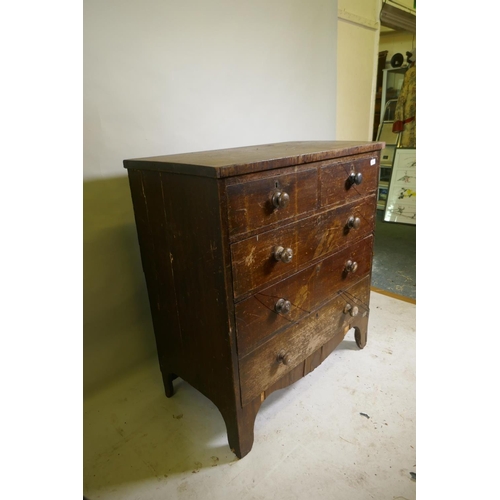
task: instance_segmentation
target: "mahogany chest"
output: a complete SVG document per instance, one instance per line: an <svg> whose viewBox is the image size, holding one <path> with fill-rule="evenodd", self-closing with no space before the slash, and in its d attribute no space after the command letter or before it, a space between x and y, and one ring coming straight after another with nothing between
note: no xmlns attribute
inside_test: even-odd
<svg viewBox="0 0 500 500"><path fill-rule="evenodd" d="M209 398L219 409L226 423L229 445L240 459L251 450L254 438L254 422L261 403L272 392L293 383L313 370L334 350L350 329L354 328L356 342L361 349L366 344L380 149L384 143L369 142L308 141L280 143L230 149L126 160L143 267L148 291L160 367L167 397L173 396L173 380L179 376Z"/></svg>

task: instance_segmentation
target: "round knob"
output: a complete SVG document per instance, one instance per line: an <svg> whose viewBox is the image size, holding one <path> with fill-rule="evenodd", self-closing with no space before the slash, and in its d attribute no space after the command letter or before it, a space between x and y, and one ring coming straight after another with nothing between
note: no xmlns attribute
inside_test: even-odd
<svg viewBox="0 0 500 500"><path fill-rule="evenodd" d="M359 217L350 216L347 222L348 229L349 228L358 229L360 226L361 221Z"/></svg>
<svg viewBox="0 0 500 500"><path fill-rule="evenodd" d="M291 302L282 298L276 302L275 307L275 312L285 314L289 312L291 308Z"/></svg>
<svg viewBox="0 0 500 500"><path fill-rule="evenodd" d="M362 173L358 172L359 173L351 172L349 176L349 181L351 185L356 184L356 185L360 185L363 179L363 177Z"/></svg>
<svg viewBox="0 0 500 500"><path fill-rule="evenodd" d="M273 195L272 200L274 207L279 208L284 208L289 204L290 198L288 194L288 193L284 192L277 192Z"/></svg>
<svg viewBox="0 0 500 500"><path fill-rule="evenodd" d="M284 365L289 365L291 361L291 359L290 355L284 352L281 352L278 356L277 361L278 359L278 363L280 363Z"/></svg>
<svg viewBox="0 0 500 500"><path fill-rule="evenodd" d="M358 266L357 262L354 262L350 260L349 260L346 262L345 269L347 272L354 272L357 270Z"/></svg>
<svg viewBox="0 0 500 500"><path fill-rule="evenodd" d="M284 263L288 263L292 260L293 254L293 252L291 248L285 248L281 246L278 246L275 251L274 254L275 259Z"/></svg>
<svg viewBox="0 0 500 500"><path fill-rule="evenodd" d="M359 311L358 307L356 306L352 306L352 305L348 303L344 308L344 313L350 313L350 315L354 317L358 315Z"/></svg>

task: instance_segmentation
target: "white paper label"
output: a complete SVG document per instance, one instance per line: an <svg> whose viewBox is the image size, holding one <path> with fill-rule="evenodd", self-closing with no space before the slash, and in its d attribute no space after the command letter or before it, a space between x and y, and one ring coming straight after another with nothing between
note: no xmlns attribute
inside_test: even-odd
<svg viewBox="0 0 500 500"><path fill-rule="evenodd" d="M371 159L370 164L370 165L374 165L376 163L376 159L375 158Z"/></svg>

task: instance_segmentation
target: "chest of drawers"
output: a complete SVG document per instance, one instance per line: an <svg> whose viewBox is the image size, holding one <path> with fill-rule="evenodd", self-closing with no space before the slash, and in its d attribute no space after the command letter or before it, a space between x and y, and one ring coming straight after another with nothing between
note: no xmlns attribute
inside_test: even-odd
<svg viewBox="0 0 500 500"><path fill-rule="evenodd" d="M218 408L225 420L230 448L240 459L251 450L254 438L254 420L261 404L269 394L306 376L330 354L352 327L360 349L366 344L379 160L384 143L366 142L308 141L294 142L128 160L123 161L128 173L143 267L148 292L160 367L167 397L173 396L173 382L178 376L206 395Z"/></svg>

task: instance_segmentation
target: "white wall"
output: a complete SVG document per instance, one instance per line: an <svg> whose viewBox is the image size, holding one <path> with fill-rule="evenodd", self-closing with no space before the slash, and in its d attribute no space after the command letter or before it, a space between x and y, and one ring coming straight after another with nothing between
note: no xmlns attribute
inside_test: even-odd
<svg viewBox="0 0 500 500"><path fill-rule="evenodd" d="M122 164L123 159L128 158L292 140L335 139L336 103L337 0L85 0L84 6L84 177L88 179L125 174Z"/></svg>
<svg viewBox="0 0 500 500"><path fill-rule="evenodd" d="M341 140L371 140L373 133L373 116L380 26L379 22L380 0L339 0L338 11L337 95L337 124L336 139Z"/></svg>
<svg viewBox="0 0 500 500"><path fill-rule="evenodd" d="M128 158L292 140L335 139L336 96L337 0L84 0L84 195L84 390L87 394L156 354L145 281L142 271L132 206L123 160Z"/></svg>

